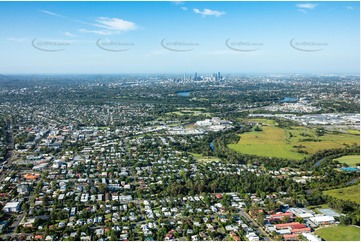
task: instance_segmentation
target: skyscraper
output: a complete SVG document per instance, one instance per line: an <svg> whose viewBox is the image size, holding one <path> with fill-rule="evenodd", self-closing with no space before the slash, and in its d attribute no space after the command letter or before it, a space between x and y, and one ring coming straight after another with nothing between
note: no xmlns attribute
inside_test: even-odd
<svg viewBox="0 0 361 242"><path fill-rule="evenodd" d="M217 79L217 74L215 72L212 76L214 81L217 81L218 77Z"/></svg>

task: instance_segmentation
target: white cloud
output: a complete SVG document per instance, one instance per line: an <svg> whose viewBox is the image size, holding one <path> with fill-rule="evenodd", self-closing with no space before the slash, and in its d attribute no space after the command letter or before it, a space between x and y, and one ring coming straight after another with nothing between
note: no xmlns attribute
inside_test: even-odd
<svg viewBox="0 0 361 242"><path fill-rule="evenodd" d="M189 9L186 7L181 7L182 10L187 11Z"/></svg>
<svg viewBox="0 0 361 242"><path fill-rule="evenodd" d="M302 9L314 9L317 5L318 4L307 3L303 3L301 4L297 4L296 7Z"/></svg>
<svg viewBox="0 0 361 242"><path fill-rule="evenodd" d="M173 3L177 5L181 5L184 4L184 1L172 1Z"/></svg>
<svg viewBox="0 0 361 242"><path fill-rule="evenodd" d="M45 10L39 10L40 12L50 15L59 17L66 18L65 16L49 11Z"/></svg>
<svg viewBox="0 0 361 242"><path fill-rule="evenodd" d="M94 29L96 30L82 28L82 29L77 30L81 33L91 33L101 35L110 35L112 34L124 32L132 30L136 30L138 27L135 23L118 18L99 17L95 21L95 23L89 23L82 21L74 19L71 19L67 17L50 11L44 10L38 10L41 12L49 15L63 18L67 20L79 23L97 27L101 29ZM65 32L64 35L68 37L73 37L74 35L69 32Z"/></svg>
<svg viewBox="0 0 361 242"><path fill-rule="evenodd" d="M199 14L201 14L203 17L208 16L214 16L218 17L225 14L225 12L215 10L205 9L202 11L196 8L193 9L194 13Z"/></svg>
<svg viewBox="0 0 361 242"><path fill-rule="evenodd" d="M347 6L346 9L350 10L354 10L354 7L350 6Z"/></svg>
<svg viewBox="0 0 361 242"><path fill-rule="evenodd" d="M110 35L114 33L112 31L102 30L93 30L83 29L79 29L79 32L82 33L90 33L100 35Z"/></svg>
<svg viewBox="0 0 361 242"><path fill-rule="evenodd" d="M89 25L89 23L79 20L70 18L66 16L60 14L45 10L39 10L40 12L53 16L62 18L66 20L78 23Z"/></svg>
<svg viewBox="0 0 361 242"><path fill-rule="evenodd" d="M101 24L95 24L93 25L101 28L110 30L115 31L126 31L133 30L137 29L137 25L135 23L121 19L115 18L100 17L95 21Z"/></svg>
<svg viewBox="0 0 361 242"><path fill-rule="evenodd" d="M79 29L79 32L84 33L90 33L100 35L110 35L128 31L138 29L138 27L135 23L121 19L117 18L99 17L101 18L96 19L96 23L92 24L92 25L97 27L101 29L92 30L86 29Z"/></svg>

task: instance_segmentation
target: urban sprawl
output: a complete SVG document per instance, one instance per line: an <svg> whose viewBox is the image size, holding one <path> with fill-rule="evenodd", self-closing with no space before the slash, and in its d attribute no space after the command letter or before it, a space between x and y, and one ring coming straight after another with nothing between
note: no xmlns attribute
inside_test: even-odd
<svg viewBox="0 0 361 242"><path fill-rule="evenodd" d="M358 76L344 75L247 75L224 74L218 72L214 74L150 75L44 75L33 76L17 75L0 76L0 240L112 240L194 240L225 240L229 241L288 240L319 241L328 239L329 230L345 229L358 240L360 220L359 179L360 92Z"/></svg>

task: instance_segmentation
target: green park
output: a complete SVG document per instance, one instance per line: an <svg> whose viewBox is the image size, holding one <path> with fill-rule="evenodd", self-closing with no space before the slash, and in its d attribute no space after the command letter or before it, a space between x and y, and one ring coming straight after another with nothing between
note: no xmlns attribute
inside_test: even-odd
<svg viewBox="0 0 361 242"><path fill-rule="evenodd" d="M360 185L358 184L359 185L355 185L343 188L335 189L322 192L326 195L332 196L338 199L345 200L349 200L356 203L360 204Z"/></svg>
<svg viewBox="0 0 361 242"><path fill-rule="evenodd" d="M329 227L321 228L316 230L315 233L316 234L323 239L327 241L359 241L360 239L360 228L355 226L331 226Z"/></svg>
<svg viewBox="0 0 361 242"><path fill-rule="evenodd" d="M355 144L359 145L359 135L344 133L338 133L326 131L320 135L316 127L293 126L285 127L279 127L275 120L259 119L251 119L246 121L256 124L251 132L241 134L239 142L235 144L229 144L228 147L237 151L245 154L298 160L302 159L321 150L346 147L346 146Z"/></svg>

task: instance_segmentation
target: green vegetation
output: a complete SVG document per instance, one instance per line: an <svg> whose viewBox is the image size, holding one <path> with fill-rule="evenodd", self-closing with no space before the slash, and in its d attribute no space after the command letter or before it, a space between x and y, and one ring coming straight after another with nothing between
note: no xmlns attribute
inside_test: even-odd
<svg viewBox="0 0 361 242"><path fill-rule="evenodd" d="M297 153L292 151L293 148L291 144L286 142L286 135L283 129L272 126L263 126L261 131L254 131L240 135L241 137L240 141L236 144L230 144L229 147L239 152L247 154L264 156L269 157L289 158L294 159L302 159L305 155Z"/></svg>
<svg viewBox="0 0 361 242"><path fill-rule="evenodd" d="M314 154L321 150L346 147L347 145L358 144L359 146L359 137L355 135L338 133L332 133L322 132L322 136L319 129L315 129L299 126L279 127L278 123L273 120L261 119L250 119L249 122L259 123L263 124L260 129L255 130L259 125L251 132L240 135L241 138L239 142L235 144L229 144L228 147L244 154L291 159L299 160L306 157L310 154Z"/></svg>
<svg viewBox="0 0 361 242"><path fill-rule="evenodd" d="M321 228L316 230L315 234L316 234L322 238L327 241L359 241L360 239L360 228L355 226L330 226L332 227Z"/></svg>
<svg viewBox="0 0 361 242"><path fill-rule="evenodd" d="M334 159L334 161L337 161L342 164L344 163L348 165L349 166L356 166L356 164L360 164L360 155L347 155L349 156L344 156Z"/></svg>
<svg viewBox="0 0 361 242"><path fill-rule="evenodd" d="M213 156L205 156L201 154L197 153L189 153L199 162L210 162L212 161L219 160L219 159Z"/></svg>
<svg viewBox="0 0 361 242"><path fill-rule="evenodd" d="M324 203L326 204L315 205L306 207L309 209L313 209L322 208L320 209L326 208L330 208L328 204Z"/></svg>
<svg viewBox="0 0 361 242"><path fill-rule="evenodd" d="M356 130L351 129L347 130L346 130L349 134L360 135L360 130Z"/></svg>
<svg viewBox="0 0 361 242"><path fill-rule="evenodd" d="M101 130L106 130L110 128L110 126L103 126L101 127L97 127Z"/></svg>
<svg viewBox="0 0 361 242"><path fill-rule="evenodd" d="M360 186L359 184L357 185L351 186L343 188L325 191L323 193L326 195L332 196L338 199L345 200L349 200L356 203L360 204Z"/></svg>

